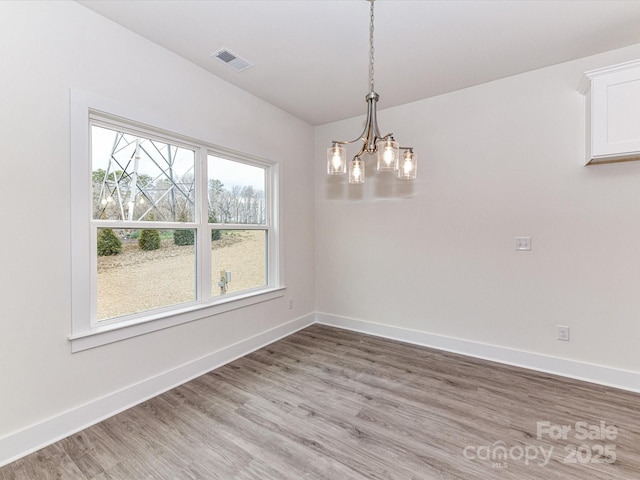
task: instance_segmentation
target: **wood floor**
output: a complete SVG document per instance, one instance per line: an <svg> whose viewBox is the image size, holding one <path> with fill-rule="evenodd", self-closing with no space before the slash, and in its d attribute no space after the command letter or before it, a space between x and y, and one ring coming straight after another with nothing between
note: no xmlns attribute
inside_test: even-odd
<svg viewBox="0 0 640 480"><path fill-rule="evenodd" d="M29 479L132 480L151 479L340 479L564 479L640 479L640 395L322 326L317 324L0 469L0 480ZM561 426L570 426L564 438L552 438L552 434L562 433Z"/></svg>

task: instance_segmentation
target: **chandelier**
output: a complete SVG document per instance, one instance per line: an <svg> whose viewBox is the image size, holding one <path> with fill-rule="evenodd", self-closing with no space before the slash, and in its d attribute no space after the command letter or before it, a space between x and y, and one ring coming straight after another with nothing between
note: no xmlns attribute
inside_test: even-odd
<svg viewBox="0 0 640 480"><path fill-rule="evenodd" d="M332 175L342 175L346 173L346 145L362 140L363 144L362 148L352 159L349 166L349 184L362 184L365 180L365 164L361 156L366 153L372 155L377 153L377 171L382 172L395 172L399 179L411 180L416 178L417 172L417 160L412 147L401 147L391 133L381 136L377 121L377 104L379 96L374 89L374 0L368 0L370 4L369 53L369 77L370 91L365 98L367 105L366 123L361 136L352 141L332 141L332 145L327 151L327 174ZM400 150L404 151L400 160Z"/></svg>

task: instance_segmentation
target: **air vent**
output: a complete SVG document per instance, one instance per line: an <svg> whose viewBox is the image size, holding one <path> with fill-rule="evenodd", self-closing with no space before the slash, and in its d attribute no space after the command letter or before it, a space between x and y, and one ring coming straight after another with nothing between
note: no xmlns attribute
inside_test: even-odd
<svg viewBox="0 0 640 480"><path fill-rule="evenodd" d="M226 48L221 49L221 50L214 52L211 56L217 59L230 67L236 71L240 72L249 68L253 65L248 62L248 61L240 57Z"/></svg>

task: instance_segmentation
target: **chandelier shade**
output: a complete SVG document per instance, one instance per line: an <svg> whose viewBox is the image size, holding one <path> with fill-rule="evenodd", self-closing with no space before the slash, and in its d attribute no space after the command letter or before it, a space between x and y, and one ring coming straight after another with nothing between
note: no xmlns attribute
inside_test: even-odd
<svg viewBox="0 0 640 480"><path fill-rule="evenodd" d="M392 136L387 139L379 140L377 143L378 154L377 171L388 171L390 172L397 171L399 159L399 143L394 140Z"/></svg>
<svg viewBox="0 0 640 480"><path fill-rule="evenodd" d="M332 147L327 150L327 173L330 175L341 175L346 173L346 150L343 146L335 143Z"/></svg>
<svg viewBox="0 0 640 480"><path fill-rule="evenodd" d="M417 160L415 155L412 149L409 149L404 152L402 161L398 169L398 178L406 180L412 180L416 178L417 174Z"/></svg>
<svg viewBox="0 0 640 480"><path fill-rule="evenodd" d="M377 104L379 96L374 89L374 0L368 0L370 4L369 67L369 77L370 91L365 98L367 105L367 113L365 127L360 137L351 141L334 140L331 147L327 151L327 174L332 175L342 175L346 173L346 150L345 146L359 141L363 142L361 149L353 158L349 166L349 184L362 184L365 180L365 164L363 157L364 153L371 155L377 154L377 172L396 172L399 179L412 180L417 177L417 160L412 147L402 147L394 138L392 132L381 136L377 121ZM400 159L400 153L401 149L404 153Z"/></svg>
<svg viewBox="0 0 640 480"><path fill-rule="evenodd" d="M350 164L349 173L349 184L360 184L364 183L365 165L361 158L356 156L353 159Z"/></svg>

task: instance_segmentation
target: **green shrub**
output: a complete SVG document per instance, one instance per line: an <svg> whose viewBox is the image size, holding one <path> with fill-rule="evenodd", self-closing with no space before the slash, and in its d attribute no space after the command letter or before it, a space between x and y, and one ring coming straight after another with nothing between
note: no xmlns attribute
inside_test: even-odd
<svg viewBox="0 0 640 480"><path fill-rule="evenodd" d="M160 235L158 230L152 229L145 229L141 231L140 236L138 240L138 245L140 249L147 251L155 250L159 248L161 243Z"/></svg>
<svg viewBox="0 0 640 480"><path fill-rule="evenodd" d="M211 233L211 238L213 241L218 240L221 238L221 231L216 229L213 229ZM217 221L215 215L210 214L208 218L208 222L211 223L216 223Z"/></svg>
<svg viewBox="0 0 640 480"><path fill-rule="evenodd" d="M190 229L183 229L179 230L175 230L173 233L174 244L179 246L194 245L194 230Z"/></svg>
<svg viewBox="0 0 640 480"><path fill-rule="evenodd" d="M106 256L115 255L121 252L122 248L122 243L120 239L115 234L112 229L99 229L97 239L97 252L98 256Z"/></svg>
<svg viewBox="0 0 640 480"><path fill-rule="evenodd" d="M182 229L173 231L173 236L174 244L181 246L190 245L194 245L194 230L188 229ZM188 222L187 210L182 210L178 217L178 221L183 222Z"/></svg>

